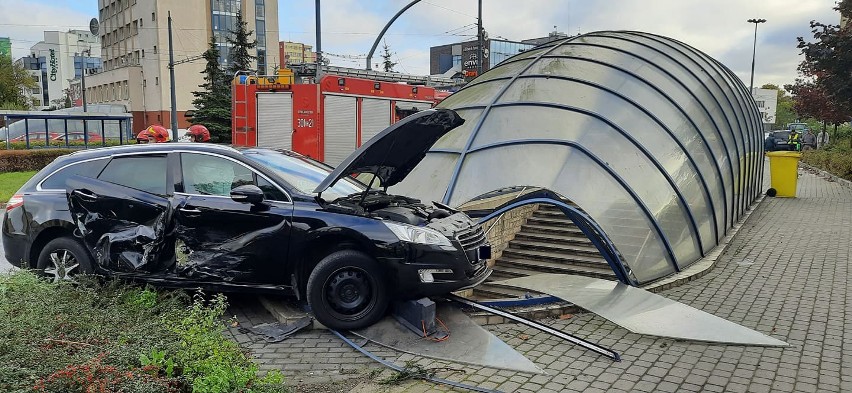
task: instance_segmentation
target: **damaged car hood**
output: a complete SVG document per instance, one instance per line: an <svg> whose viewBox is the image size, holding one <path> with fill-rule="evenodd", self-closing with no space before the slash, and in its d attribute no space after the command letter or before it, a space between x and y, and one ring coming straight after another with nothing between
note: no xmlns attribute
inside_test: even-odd
<svg viewBox="0 0 852 393"><path fill-rule="evenodd" d="M409 116L381 132L365 143L348 157L328 176L318 185L314 192L319 194L333 185L340 179L355 173L363 173L376 174L382 187L389 187L403 180L424 157L426 153L436 141L451 130L463 124L464 120L454 111L446 109L430 109Z"/></svg>

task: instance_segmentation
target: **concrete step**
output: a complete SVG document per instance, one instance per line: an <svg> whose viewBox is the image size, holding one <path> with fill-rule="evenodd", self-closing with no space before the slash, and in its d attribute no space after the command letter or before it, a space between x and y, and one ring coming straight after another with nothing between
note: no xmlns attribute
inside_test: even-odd
<svg viewBox="0 0 852 393"><path fill-rule="evenodd" d="M529 224L542 225L565 226L575 226L571 220L564 216L561 217L551 216L540 217L540 216L533 215L527 219L526 223Z"/></svg>
<svg viewBox="0 0 852 393"><path fill-rule="evenodd" d="M508 249L532 250L579 255L600 256L598 249L591 244L583 245L564 243L558 241L553 241L549 239L545 240L543 239L534 241L519 239L516 238L509 243Z"/></svg>
<svg viewBox="0 0 852 393"><path fill-rule="evenodd" d="M594 247L588 238L581 234L577 236L532 232L520 232L515 235L515 240L552 242L553 243L566 244L587 245L591 247Z"/></svg>
<svg viewBox="0 0 852 393"><path fill-rule="evenodd" d="M580 236L585 237L585 234L577 227L573 225L559 226L553 226L545 224L544 225L531 223L529 221L521 227L520 233L537 233L561 235L572 236Z"/></svg>
<svg viewBox="0 0 852 393"><path fill-rule="evenodd" d="M473 289L473 295L475 299L493 299L524 298L528 295L542 295L539 293L510 287L489 282L486 282L481 284Z"/></svg>
<svg viewBox="0 0 852 393"><path fill-rule="evenodd" d="M610 274L614 274L608 264L604 260L592 261L561 261L539 260L525 258L512 255L505 255L498 260L493 270L503 272L505 268L525 269L530 271L529 275L545 272L555 273L572 272L575 267L606 271Z"/></svg>
<svg viewBox="0 0 852 393"><path fill-rule="evenodd" d="M568 264L572 263L583 264L593 266L606 263L602 256L580 255L543 251L520 249L514 249L510 248L503 251L502 257L509 258L516 260L520 260L548 262L559 264Z"/></svg>

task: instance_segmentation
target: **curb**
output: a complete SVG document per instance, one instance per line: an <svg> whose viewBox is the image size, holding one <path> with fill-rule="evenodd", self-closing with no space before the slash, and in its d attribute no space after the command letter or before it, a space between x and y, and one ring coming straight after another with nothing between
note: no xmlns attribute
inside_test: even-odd
<svg viewBox="0 0 852 393"><path fill-rule="evenodd" d="M830 173L821 169L805 163L800 161L802 168L816 173L819 176L824 178L829 181L835 182L843 186L847 187L852 188L852 181L847 180Z"/></svg>

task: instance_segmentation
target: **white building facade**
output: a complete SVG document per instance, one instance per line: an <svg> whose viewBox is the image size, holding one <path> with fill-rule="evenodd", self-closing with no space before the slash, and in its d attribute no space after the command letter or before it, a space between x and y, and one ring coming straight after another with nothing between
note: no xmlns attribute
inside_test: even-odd
<svg viewBox="0 0 852 393"><path fill-rule="evenodd" d="M71 86L73 80L79 79L84 71L90 73L101 68L100 52L101 47L99 37L83 30L72 30L67 32L49 31L44 31L44 40L32 46L30 50L30 56L16 60L26 68L37 82L38 86L29 92L35 109L45 109L52 106L57 107L64 106L66 94Z"/></svg>

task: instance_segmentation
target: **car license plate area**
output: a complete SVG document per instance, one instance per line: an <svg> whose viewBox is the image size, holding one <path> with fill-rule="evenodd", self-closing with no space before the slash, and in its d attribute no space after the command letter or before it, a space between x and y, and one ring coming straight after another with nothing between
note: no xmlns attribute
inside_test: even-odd
<svg viewBox="0 0 852 393"><path fill-rule="evenodd" d="M484 245L477 248L477 260L481 261L483 260L487 260L492 258L492 250L490 245Z"/></svg>

